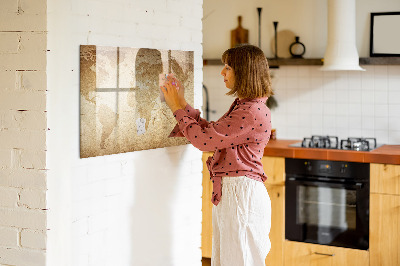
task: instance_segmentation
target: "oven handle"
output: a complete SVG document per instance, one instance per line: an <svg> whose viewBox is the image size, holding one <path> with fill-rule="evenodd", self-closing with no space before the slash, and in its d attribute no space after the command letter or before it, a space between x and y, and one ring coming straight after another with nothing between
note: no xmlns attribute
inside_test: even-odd
<svg viewBox="0 0 400 266"><path fill-rule="evenodd" d="M323 181L319 180L313 181L305 180L301 178L292 177L288 177L287 180L288 181L292 181L306 185L320 185L318 184L325 185L330 185L330 184L343 186L349 188L357 189L361 189L363 187L363 183L361 182L351 183L341 182Z"/></svg>
<svg viewBox="0 0 400 266"><path fill-rule="evenodd" d="M313 253L316 255L320 255L329 256L333 256L331 257L335 256L335 254L331 254L316 252Z"/></svg>

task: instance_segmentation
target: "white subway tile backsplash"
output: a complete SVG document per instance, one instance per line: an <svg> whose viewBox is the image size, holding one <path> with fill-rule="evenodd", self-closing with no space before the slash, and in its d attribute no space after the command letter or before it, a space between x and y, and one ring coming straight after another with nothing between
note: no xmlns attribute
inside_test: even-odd
<svg viewBox="0 0 400 266"><path fill-rule="evenodd" d="M395 74L397 75L389 76L388 81L388 87L389 91L396 91L400 90L400 74Z"/></svg>
<svg viewBox="0 0 400 266"><path fill-rule="evenodd" d="M392 77L398 77L399 79L400 75L400 65L396 65L388 67L387 74L388 72L389 79Z"/></svg>
<svg viewBox="0 0 400 266"><path fill-rule="evenodd" d="M340 89L341 90L337 90L336 101L338 103L342 103L348 105L350 101L349 96L349 92L348 90L344 90Z"/></svg>
<svg viewBox="0 0 400 266"><path fill-rule="evenodd" d="M323 126L326 131L325 135L326 134L330 134L333 135L330 132L331 129L335 129L336 131L336 121L337 117L334 115L324 115L323 120Z"/></svg>
<svg viewBox="0 0 400 266"><path fill-rule="evenodd" d="M325 84L323 91L323 100L326 104L327 102L334 103L336 100L336 88L335 90L334 86L330 86L333 84Z"/></svg>
<svg viewBox="0 0 400 266"><path fill-rule="evenodd" d="M335 78L336 75L334 71L322 71L324 79L325 78Z"/></svg>
<svg viewBox="0 0 400 266"><path fill-rule="evenodd" d="M398 143L396 144L400 143L400 131L389 131L389 139L387 143Z"/></svg>
<svg viewBox="0 0 400 266"><path fill-rule="evenodd" d="M349 124L349 129L361 129L362 127L362 121L359 116L350 115L348 118Z"/></svg>
<svg viewBox="0 0 400 266"><path fill-rule="evenodd" d="M375 78L374 83L374 87L375 91L387 91L388 87L388 79L386 78L378 77L380 78Z"/></svg>
<svg viewBox="0 0 400 266"><path fill-rule="evenodd" d="M378 130L376 129L374 133L374 137L377 139L377 143L378 145L381 144L385 144L389 142L388 136L388 132L387 128L386 130Z"/></svg>
<svg viewBox="0 0 400 266"><path fill-rule="evenodd" d="M323 77L311 77L310 82L310 87L314 90L316 90L322 87L324 83Z"/></svg>
<svg viewBox="0 0 400 266"><path fill-rule="evenodd" d="M389 131L389 138L387 143L391 143L396 144L400 143L400 131Z"/></svg>
<svg viewBox="0 0 400 266"><path fill-rule="evenodd" d="M348 86L349 90L361 90L361 72L359 71L350 71L348 74L348 78L349 78L348 82Z"/></svg>
<svg viewBox="0 0 400 266"><path fill-rule="evenodd" d="M338 90L347 90L349 86L349 81L348 77L347 72L341 72L337 75L336 80L336 85L335 85Z"/></svg>
<svg viewBox="0 0 400 266"><path fill-rule="evenodd" d="M375 126L374 120L372 116L363 116L362 119L362 129L365 130L374 130Z"/></svg>
<svg viewBox="0 0 400 266"><path fill-rule="evenodd" d="M302 125L301 121L298 119L300 118L298 114L294 113L292 114L291 115L287 117L287 121L288 125L289 125L293 126L298 127Z"/></svg>
<svg viewBox="0 0 400 266"><path fill-rule="evenodd" d="M388 103L391 104L400 104L400 87L399 90L395 91L391 91L391 89L388 93Z"/></svg>
<svg viewBox="0 0 400 266"><path fill-rule="evenodd" d="M291 138L300 139L309 135L302 135L301 132L310 132L310 134L327 134L331 135L338 134L341 138L365 136L382 136L382 142L396 144L393 140L398 139L391 135L399 132L396 126L385 126L385 121L391 124L391 118L400 118L400 66L378 66L368 65L365 72L357 71L346 71L332 72L320 71L318 66L283 66L270 72L274 75L273 83L278 106L272 113L273 121L273 127L277 128L279 138ZM226 101L231 101L222 95L215 104L221 105ZM208 65L204 69L204 82L213 78L206 76ZM220 117L225 109L215 116Z"/></svg>
<svg viewBox="0 0 400 266"><path fill-rule="evenodd" d="M301 78L309 79L311 75L312 69L309 67L304 68L302 67L298 67L297 73L298 77L303 77Z"/></svg>
<svg viewBox="0 0 400 266"><path fill-rule="evenodd" d="M318 128L320 127L316 128L312 127L311 134L312 135L326 135L326 133L322 127Z"/></svg>
<svg viewBox="0 0 400 266"><path fill-rule="evenodd" d="M362 137L366 138L370 138L374 137L374 130L372 129L362 129L361 136Z"/></svg>
<svg viewBox="0 0 400 266"><path fill-rule="evenodd" d="M286 68L286 72L284 73L285 77L297 77L298 75L298 67L296 66L286 66L288 67L284 67Z"/></svg>
<svg viewBox="0 0 400 266"><path fill-rule="evenodd" d="M400 131L400 117L390 117L389 120L389 130L392 131Z"/></svg>
<svg viewBox="0 0 400 266"><path fill-rule="evenodd" d="M299 103L298 114L302 115L309 116L310 113L312 108L310 104L305 102L306 103Z"/></svg>
<svg viewBox="0 0 400 266"><path fill-rule="evenodd" d="M310 79L309 77L299 76L298 81L297 79L298 84L298 88L310 89L310 83L311 85Z"/></svg>
<svg viewBox="0 0 400 266"><path fill-rule="evenodd" d="M388 113L389 117L400 117L400 104L389 104L388 107Z"/></svg>
<svg viewBox="0 0 400 266"><path fill-rule="evenodd" d="M385 130L387 132L389 128L389 121L388 117L375 117L375 124L374 124L376 132L378 130Z"/></svg>
<svg viewBox="0 0 400 266"><path fill-rule="evenodd" d="M313 114L312 112L311 119L311 124L313 128L321 128L323 127L323 123L324 117L321 112L314 112Z"/></svg>
<svg viewBox="0 0 400 266"><path fill-rule="evenodd" d="M320 68L322 67L318 66L311 66L307 68L311 69L310 70L310 76L311 78L318 77L322 78L324 75L324 71L321 71Z"/></svg>
<svg viewBox="0 0 400 266"><path fill-rule="evenodd" d="M375 104L374 108L375 110L375 117L388 117L389 111L388 111L389 109L387 104ZM400 113L400 110L399 111Z"/></svg>
<svg viewBox="0 0 400 266"><path fill-rule="evenodd" d="M383 78L387 79L388 70L388 66L386 65L378 65L374 66L374 75L375 79L378 78Z"/></svg>
<svg viewBox="0 0 400 266"><path fill-rule="evenodd" d="M336 103L336 114L339 116L347 116L349 112L349 105L344 103Z"/></svg>
<svg viewBox="0 0 400 266"><path fill-rule="evenodd" d="M301 103L309 103L313 93L309 88L305 89L301 88L299 90L298 97L298 101Z"/></svg>
<svg viewBox="0 0 400 266"><path fill-rule="evenodd" d="M363 104L367 104L374 103L374 91L372 90L367 90L363 89L361 95L362 102Z"/></svg>
<svg viewBox="0 0 400 266"><path fill-rule="evenodd" d="M349 125L348 124L348 120L349 122L348 116L336 116L336 126L338 129L342 129L342 130L346 129L347 130Z"/></svg>
<svg viewBox="0 0 400 266"><path fill-rule="evenodd" d="M336 107L335 103L325 103L323 107L323 112L324 116L331 115L335 115L336 113Z"/></svg>
<svg viewBox="0 0 400 266"><path fill-rule="evenodd" d="M362 136L362 129L360 128L349 128L349 132L348 136L351 137L358 137Z"/></svg>
<svg viewBox="0 0 400 266"><path fill-rule="evenodd" d="M384 104L388 102L388 94L387 90L385 91L377 91L375 90L374 98L375 104Z"/></svg>
<svg viewBox="0 0 400 266"><path fill-rule="evenodd" d="M286 87L289 89L295 89L299 88L298 83L298 77L287 77L286 80Z"/></svg>
<svg viewBox="0 0 400 266"><path fill-rule="evenodd" d="M350 103L361 103L362 99L362 91L361 89L359 90L349 90L348 93L348 99Z"/></svg>
<svg viewBox="0 0 400 266"><path fill-rule="evenodd" d="M362 107L362 117L368 117L372 118L374 115L374 105L372 104L363 104Z"/></svg>

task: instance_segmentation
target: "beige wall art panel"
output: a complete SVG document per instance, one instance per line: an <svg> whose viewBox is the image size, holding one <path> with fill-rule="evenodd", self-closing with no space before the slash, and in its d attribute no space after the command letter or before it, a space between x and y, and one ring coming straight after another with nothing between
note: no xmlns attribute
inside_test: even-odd
<svg viewBox="0 0 400 266"><path fill-rule="evenodd" d="M173 73L184 85L186 101L193 106L194 96L194 82L193 51L162 50L156 49L96 46L92 45L81 45L80 50L80 156L82 158L121 153L172 146L187 144L189 142L184 138L168 138L169 134L177 123L161 95L159 84L159 74Z"/></svg>

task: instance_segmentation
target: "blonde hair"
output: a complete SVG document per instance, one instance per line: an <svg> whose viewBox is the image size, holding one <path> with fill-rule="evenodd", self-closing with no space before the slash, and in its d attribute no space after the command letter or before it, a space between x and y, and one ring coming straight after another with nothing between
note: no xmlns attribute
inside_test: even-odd
<svg viewBox="0 0 400 266"><path fill-rule="evenodd" d="M262 97L268 97L273 95L269 70L268 62L262 50L255 46L251 45L242 45L237 47L226 50L223 54L221 59L223 63L228 65L233 69L235 77L235 82L234 87L226 94L236 96L240 98L250 98L252 99Z"/></svg>

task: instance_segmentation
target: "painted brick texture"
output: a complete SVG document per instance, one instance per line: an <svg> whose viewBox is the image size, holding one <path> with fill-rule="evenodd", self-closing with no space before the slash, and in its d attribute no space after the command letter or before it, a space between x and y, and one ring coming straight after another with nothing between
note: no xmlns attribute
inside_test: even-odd
<svg viewBox="0 0 400 266"><path fill-rule="evenodd" d="M47 199L49 212L47 261L49 265L65 266L74 265L92 266L115 265L161 265L172 266L201 265L201 152L189 145L91 158L79 159L79 44L127 47L165 49L194 51L194 71L195 108L202 106L202 18L203 14L202 0L149 0L145 1L109 0L96 1L82 0L48 2L48 48L47 82L48 86L47 103L48 116L47 147L48 188ZM58 245L60 241L65 245Z"/></svg>
<svg viewBox="0 0 400 266"><path fill-rule="evenodd" d="M47 44L46 21L46 9L47 1L4 0L0 2L0 104L0 265L45 265L46 247L45 243L47 228L46 195L46 132L47 128L46 107L46 48Z"/></svg>

